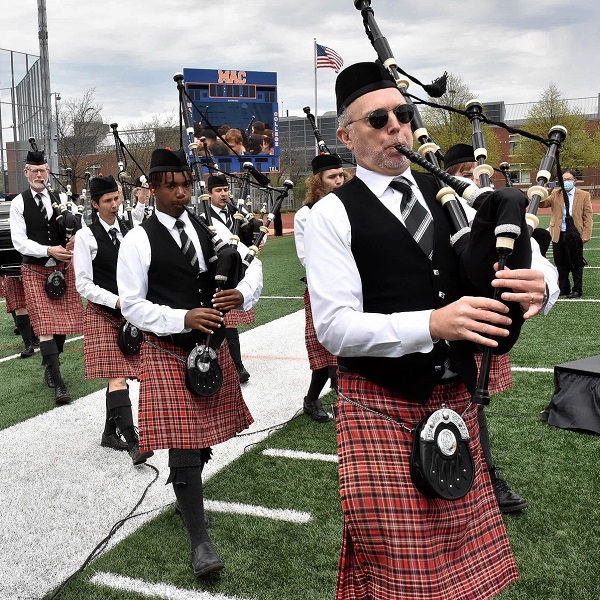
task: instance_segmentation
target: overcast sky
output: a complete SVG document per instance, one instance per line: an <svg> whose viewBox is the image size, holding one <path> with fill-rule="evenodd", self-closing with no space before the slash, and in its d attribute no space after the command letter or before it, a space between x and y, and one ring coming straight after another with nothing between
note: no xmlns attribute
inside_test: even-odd
<svg viewBox="0 0 600 600"><path fill-rule="evenodd" d="M178 0L108 0L93 2L82 0L47 0L51 89L65 98L76 98L92 87L106 123L117 122L121 128L155 114L176 113L178 100L173 74L185 68L231 69L251 71L275 71L278 75L280 109L300 116L305 105L314 106L313 40L335 49L347 65L376 58L353 0ZM537 101L550 83L555 83L565 99L596 96L600 91L597 62L600 55L599 14L598 3L591 0L477 0L372 0L371 6L380 29L388 41L400 67L426 83L447 71L459 76L479 100L486 102L503 100L508 103ZM0 11L0 48L39 55L37 0L3 1ZM334 88L335 72L331 69L318 69L318 114L335 108ZM5 52L0 52L0 89L10 85ZM410 92L425 97L422 89L413 85ZM1 91L1 102L9 100L6 89ZM9 125L3 112L3 127Z"/></svg>

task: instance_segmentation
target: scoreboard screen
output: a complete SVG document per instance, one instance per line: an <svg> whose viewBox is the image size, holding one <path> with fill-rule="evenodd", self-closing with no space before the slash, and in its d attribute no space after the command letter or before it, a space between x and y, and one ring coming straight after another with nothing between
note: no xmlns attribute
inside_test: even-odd
<svg viewBox="0 0 600 600"><path fill-rule="evenodd" d="M238 70L204 69L188 69L183 70L186 91L189 97L188 104L194 123L196 137L206 136L210 151L214 156L220 170L233 173L243 172L243 162L252 162L259 172L279 172L279 121L277 91L277 74L273 72L258 72ZM267 134L253 133L253 125L259 122L265 124ZM235 145L230 139L240 135L243 141L242 145ZM222 138L228 141L233 151L224 144ZM226 129L238 130L239 134L235 132L225 133Z"/></svg>

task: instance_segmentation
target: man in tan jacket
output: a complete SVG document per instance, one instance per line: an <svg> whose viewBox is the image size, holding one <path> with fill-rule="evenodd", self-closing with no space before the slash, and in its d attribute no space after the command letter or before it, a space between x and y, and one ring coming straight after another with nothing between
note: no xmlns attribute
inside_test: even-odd
<svg viewBox="0 0 600 600"><path fill-rule="evenodd" d="M567 248L564 240L566 225L566 217L564 196L562 187L556 187L545 201L540 202L540 208L552 207L550 226L554 261L558 271L559 279L560 295L570 298L578 298L582 296L583 267L573 268L572 262L567 252ZM576 174L571 170L565 170L563 174L564 188L568 196L569 209L575 226L579 232L584 244L590 240L592 234L593 214L590 193L576 188ZM569 276L572 272L573 284L571 289ZM583 257L576 263L583 264Z"/></svg>

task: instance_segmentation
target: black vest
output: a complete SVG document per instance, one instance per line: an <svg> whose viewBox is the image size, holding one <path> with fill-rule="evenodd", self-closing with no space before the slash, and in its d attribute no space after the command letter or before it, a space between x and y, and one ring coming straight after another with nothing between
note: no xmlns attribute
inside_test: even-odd
<svg viewBox="0 0 600 600"><path fill-rule="evenodd" d="M42 245L51 246L64 245L64 240L61 239L57 222L53 211L48 222L43 217L39 209L37 202L33 196L31 189L27 189L21 194L24 206L23 215L26 227L26 234L28 238ZM49 257L32 257L23 255L22 262L30 264L45 265ZM60 201L50 193L51 201Z"/></svg>
<svg viewBox="0 0 600 600"><path fill-rule="evenodd" d="M100 287L107 290L118 296L116 274L118 254L118 249L113 243L111 238L97 218L89 227L95 237L97 244L97 254L92 262L94 283ZM127 233L128 229L117 219L115 224L119 226L122 236ZM116 315L120 315L120 310L113 307L106 307L101 307Z"/></svg>
<svg viewBox="0 0 600 600"><path fill-rule="evenodd" d="M386 314L439 308L456 300L461 296L459 261L449 243L451 233L450 224L435 196L437 189L432 177L414 172L415 179L426 201L434 221L434 245L432 262L428 259L400 221L382 204L359 178L354 178L334 192L344 204L351 226L351 249L361 277L363 297L363 311ZM452 370L460 374L469 388L474 389L476 381L476 369L473 357L473 346L466 342L447 343L441 340L429 353L411 353L398 358L372 357L338 357L338 363L342 369L358 373L372 381L417 402L425 403L445 372L444 361L449 357Z"/></svg>
<svg viewBox="0 0 600 600"><path fill-rule="evenodd" d="M209 267L208 271L201 273L191 265L167 229L158 219L156 215L152 215L140 225L146 232L151 246L151 259L148 275L148 291L146 297L149 301L176 309L190 309L202 307L212 308L211 300L216 288L213 271L208 260L213 254L212 243L204 231L192 222L200 241L205 262ZM189 349L205 335L197 331L186 334L171 335L173 343Z"/></svg>

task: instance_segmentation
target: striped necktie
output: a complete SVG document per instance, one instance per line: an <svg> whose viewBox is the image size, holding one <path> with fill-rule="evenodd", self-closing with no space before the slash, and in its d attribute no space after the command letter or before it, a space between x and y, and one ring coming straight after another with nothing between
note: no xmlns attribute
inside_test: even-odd
<svg viewBox="0 0 600 600"><path fill-rule="evenodd" d="M46 221L48 221L48 217L46 209L43 202L43 197L40 193L36 193L35 198L37 202L38 208L40 212Z"/></svg>
<svg viewBox="0 0 600 600"><path fill-rule="evenodd" d="M190 239L185 232L185 223L177 218L175 224L179 232L181 243L181 249L184 254L190 263L194 267L198 267L198 257L196 253L195 249Z"/></svg>
<svg viewBox="0 0 600 600"><path fill-rule="evenodd" d="M113 245L117 248L119 248L120 244L120 243L117 237L117 229L113 227L111 227L108 231L109 234L112 240Z"/></svg>
<svg viewBox="0 0 600 600"><path fill-rule="evenodd" d="M407 230L419 245L428 258L431 260L433 249L433 238L434 230L433 219L429 213L418 200L412 190L412 185L410 181L404 177L397 177L390 182L389 186L403 194L400 206L401 215Z"/></svg>
<svg viewBox="0 0 600 600"><path fill-rule="evenodd" d="M227 227L227 228L231 230L233 223L230 215L228 210L226 209L221 209L221 215L224 222Z"/></svg>

